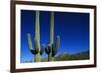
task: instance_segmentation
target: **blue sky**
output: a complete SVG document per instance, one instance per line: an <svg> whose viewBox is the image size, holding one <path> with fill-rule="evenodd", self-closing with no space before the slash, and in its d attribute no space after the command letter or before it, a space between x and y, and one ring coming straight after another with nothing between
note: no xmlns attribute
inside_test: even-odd
<svg viewBox="0 0 100 73"><path fill-rule="evenodd" d="M54 42L57 35L61 36L60 37L60 47L57 54L58 55L63 52L70 53L68 54L73 54L75 53L89 50L89 13L83 13L67 12L55 12L54 15ZM34 43L33 39L34 41L35 31L35 11L31 10L21 10L21 62L23 62L27 60L28 61L32 60L33 59L34 61L34 55L29 51L27 37L27 33L30 33L32 38L32 42L34 45ZM49 29L50 23L50 12L46 11L40 11L40 45L44 43L46 44L46 47L48 45L49 41L49 35L50 27ZM47 56L45 52L41 57L42 59L42 57L46 57Z"/></svg>

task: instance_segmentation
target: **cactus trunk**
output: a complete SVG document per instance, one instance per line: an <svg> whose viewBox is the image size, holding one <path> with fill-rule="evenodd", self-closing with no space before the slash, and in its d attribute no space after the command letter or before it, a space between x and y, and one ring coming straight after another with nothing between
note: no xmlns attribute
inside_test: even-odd
<svg viewBox="0 0 100 73"><path fill-rule="evenodd" d="M48 61L54 61L54 56L53 58L52 53L51 53L49 54L48 55Z"/></svg>
<svg viewBox="0 0 100 73"><path fill-rule="evenodd" d="M39 51L40 51L40 32L39 19L39 11L36 11L36 18L35 31L35 38L37 41L37 43Z"/></svg>
<svg viewBox="0 0 100 73"><path fill-rule="evenodd" d="M55 45L53 44L54 42L54 12L51 12L50 21L50 42L48 46L48 50L46 50L46 51L48 55L48 61L54 61L54 57L56 54L58 50L60 42L60 37L58 36L57 35Z"/></svg>
<svg viewBox="0 0 100 73"><path fill-rule="evenodd" d="M50 21L50 45L52 46L54 38L54 14L55 13L51 12ZM52 52L50 52L50 54L48 56L48 61L53 61L54 60L52 56Z"/></svg>
<svg viewBox="0 0 100 73"><path fill-rule="evenodd" d="M34 62L40 62L40 53L37 53L35 56Z"/></svg>
<svg viewBox="0 0 100 73"><path fill-rule="evenodd" d="M40 32L39 19L39 11L36 11L36 17L35 30L35 38L37 41L38 49L40 52ZM40 53L38 52L35 57L35 60L36 62L40 62Z"/></svg>
<svg viewBox="0 0 100 73"><path fill-rule="evenodd" d="M54 38L53 39L54 35L54 14L55 13L51 12L50 23L50 43L52 46L53 42Z"/></svg>

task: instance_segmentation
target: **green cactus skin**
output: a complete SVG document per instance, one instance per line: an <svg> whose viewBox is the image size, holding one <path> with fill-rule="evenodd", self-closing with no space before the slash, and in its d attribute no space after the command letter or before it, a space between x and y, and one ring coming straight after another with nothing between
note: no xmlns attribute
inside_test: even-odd
<svg viewBox="0 0 100 73"><path fill-rule="evenodd" d="M42 44L41 50L40 51L40 55L42 55L45 50L45 44Z"/></svg>
<svg viewBox="0 0 100 73"><path fill-rule="evenodd" d="M50 23L50 44L52 47L53 41L54 37L53 39L54 35L54 12L51 12ZM53 61L54 60L52 56L52 52L51 51L48 55L48 61Z"/></svg>
<svg viewBox="0 0 100 73"><path fill-rule="evenodd" d="M34 45L34 50L32 47L31 35L28 33L28 46L31 52L31 53L35 55L35 60L34 58L35 62L40 62L40 55L42 55L44 51L44 47L45 47L43 43L41 50L40 47L40 32L39 19L39 11L36 11L36 17L35 28L35 32Z"/></svg>
<svg viewBox="0 0 100 73"><path fill-rule="evenodd" d="M35 39L37 40L37 44L40 52L40 27L39 18L40 14L39 16L39 11L36 11L36 17L35 30Z"/></svg>
<svg viewBox="0 0 100 73"><path fill-rule="evenodd" d="M45 48L45 51L48 55L48 61L54 61L54 57L56 54L58 50L60 43L60 37L58 36L57 35L55 45L53 45L54 35L54 12L51 12L50 23L50 45L49 43L48 48Z"/></svg>
<svg viewBox="0 0 100 73"><path fill-rule="evenodd" d="M54 57L56 54L60 45L60 37L58 36L57 35L55 44L52 48L52 56Z"/></svg>
<svg viewBox="0 0 100 73"><path fill-rule="evenodd" d="M39 51L40 51L40 32L39 19L39 11L36 11L36 17L35 30L35 38L37 41L37 45L39 46L37 46ZM35 57L35 61L38 62L40 62L40 52L39 52L38 52Z"/></svg>
<svg viewBox="0 0 100 73"><path fill-rule="evenodd" d="M32 44L31 37L30 33L27 34L28 38L28 46L31 51L32 49Z"/></svg>
<svg viewBox="0 0 100 73"><path fill-rule="evenodd" d="M54 12L51 12L50 23L50 44L54 44L53 43L54 37L53 39L54 35Z"/></svg>

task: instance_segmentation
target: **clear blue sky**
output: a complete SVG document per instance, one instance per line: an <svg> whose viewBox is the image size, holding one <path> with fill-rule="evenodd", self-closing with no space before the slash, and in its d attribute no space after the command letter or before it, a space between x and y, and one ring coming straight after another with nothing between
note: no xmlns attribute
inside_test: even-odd
<svg viewBox="0 0 100 73"><path fill-rule="evenodd" d="M60 37L60 47L58 52L57 55L63 52L70 53L68 54L73 54L75 53L89 50L89 13L82 13L66 12L55 12L54 17L54 37L55 39L58 34ZM26 60L29 61L33 59L34 59L34 55L29 51L27 37L27 33L30 33L32 38L32 42L34 45L34 43L33 39L34 41L35 31L35 11L29 10L21 10L21 62L26 61ZM49 42L49 35L50 27L49 29L50 23L50 12L45 11L41 11L40 14L40 37L41 35L40 40L40 44L41 44L45 43L46 45L47 46ZM42 57L46 57L47 56L45 52L42 56Z"/></svg>

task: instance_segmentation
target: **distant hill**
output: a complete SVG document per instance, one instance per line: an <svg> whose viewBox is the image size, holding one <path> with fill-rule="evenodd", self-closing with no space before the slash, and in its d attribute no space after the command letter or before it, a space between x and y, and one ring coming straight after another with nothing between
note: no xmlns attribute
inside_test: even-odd
<svg viewBox="0 0 100 73"><path fill-rule="evenodd" d="M54 60L57 61L61 61L74 60L84 60L89 59L89 51L84 51L86 52L81 52L74 54L69 54L65 52L64 52L60 54L56 57L55 58ZM47 58L43 58L42 61L43 62L47 62Z"/></svg>
<svg viewBox="0 0 100 73"><path fill-rule="evenodd" d="M81 52L74 54L68 54L67 52L63 52L54 58L54 61L62 61L75 60L88 60L89 58L89 51L83 51L85 52ZM41 62L47 62L48 60L48 58L46 56L45 58L41 58ZM31 60L29 61L25 61L22 63L30 63L35 61Z"/></svg>

